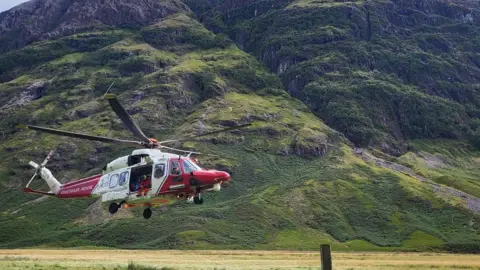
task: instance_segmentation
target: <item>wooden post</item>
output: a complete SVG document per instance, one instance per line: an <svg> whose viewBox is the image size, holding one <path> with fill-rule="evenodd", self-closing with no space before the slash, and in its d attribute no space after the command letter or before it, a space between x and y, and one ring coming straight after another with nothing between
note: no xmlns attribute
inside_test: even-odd
<svg viewBox="0 0 480 270"><path fill-rule="evenodd" d="M320 246L321 267L322 270L332 270L332 262L330 245L326 244L324 244Z"/></svg>

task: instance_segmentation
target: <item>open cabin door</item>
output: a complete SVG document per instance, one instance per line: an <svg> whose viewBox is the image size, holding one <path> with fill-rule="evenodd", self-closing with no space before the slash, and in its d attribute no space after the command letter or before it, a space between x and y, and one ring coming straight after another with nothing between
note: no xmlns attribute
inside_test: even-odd
<svg viewBox="0 0 480 270"><path fill-rule="evenodd" d="M155 190L154 183L156 182L154 178L154 170L153 172L154 167L151 163L147 165L144 165L136 167L131 167L130 179L128 187L130 198L146 197L144 196L150 197Z"/></svg>

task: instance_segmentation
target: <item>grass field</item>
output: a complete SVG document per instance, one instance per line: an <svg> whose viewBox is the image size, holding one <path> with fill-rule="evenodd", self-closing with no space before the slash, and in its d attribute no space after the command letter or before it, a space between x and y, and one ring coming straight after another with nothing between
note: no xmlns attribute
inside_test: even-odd
<svg viewBox="0 0 480 270"><path fill-rule="evenodd" d="M74 269L78 270L97 269L141 269L146 270L161 269L165 270L180 269L320 269L319 253L313 252L273 251L164 251L98 250L0 250L0 269ZM461 255L422 253L333 253L334 269L350 270L355 269L383 269L387 270L414 269L480 269L480 255Z"/></svg>

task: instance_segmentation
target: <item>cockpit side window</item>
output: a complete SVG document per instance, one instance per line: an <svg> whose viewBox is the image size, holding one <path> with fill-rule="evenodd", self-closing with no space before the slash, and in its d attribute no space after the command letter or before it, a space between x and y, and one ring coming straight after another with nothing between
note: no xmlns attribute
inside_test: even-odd
<svg viewBox="0 0 480 270"><path fill-rule="evenodd" d="M164 176L165 170L165 164L158 164L156 165L155 166L154 176L155 178L159 178L163 176Z"/></svg>
<svg viewBox="0 0 480 270"><path fill-rule="evenodd" d="M176 176L181 175L181 171L179 161L172 161L171 164L170 174Z"/></svg>
<svg viewBox="0 0 480 270"><path fill-rule="evenodd" d="M190 173L197 170L197 169L190 161L185 159L184 161L183 159L183 169L185 173Z"/></svg>

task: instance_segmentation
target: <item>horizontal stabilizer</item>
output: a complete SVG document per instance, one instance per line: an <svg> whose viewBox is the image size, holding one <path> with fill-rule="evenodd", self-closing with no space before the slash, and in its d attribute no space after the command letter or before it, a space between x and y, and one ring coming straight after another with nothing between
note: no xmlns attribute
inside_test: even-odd
<svg viewBox="0 0 480 270"><path fill-rule="evenodd" d="M57 194L53 193L40 191L34 190L30 188L24 188L24 192L27 193L41 194L42 195L54 196Z"/></svg>

